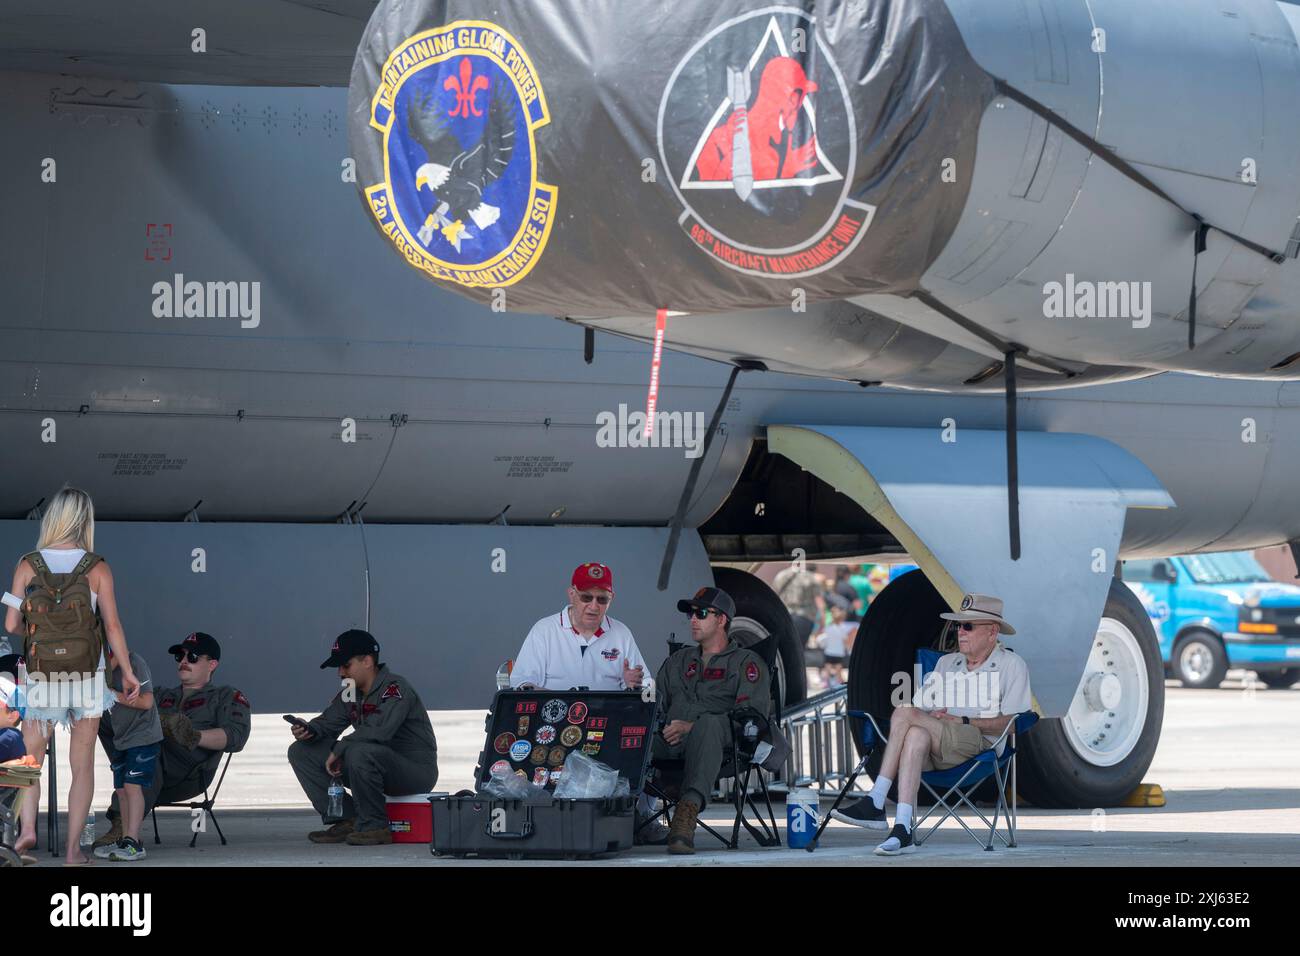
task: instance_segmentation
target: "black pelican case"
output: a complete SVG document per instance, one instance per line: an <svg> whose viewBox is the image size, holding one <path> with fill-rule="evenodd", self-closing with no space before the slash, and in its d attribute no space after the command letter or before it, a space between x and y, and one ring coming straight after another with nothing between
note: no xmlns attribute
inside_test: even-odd
<svg viewBox="0 0 1300 956"><path fill-rule="evenodd" d="M433 835L431 849L435 855L493 857L517 859L539 857L577 858L617 852L632 846L636 804L649 764L652 737L656 730L657 703L643 700L639 691L584 691L514 690L498 692L487 718L485 744L475 773L478 787L490 779L493 766L502 765L537 784L545 777L545 790L553 792L569 753L583 751L628 778L631 796L589 799L551 799L550 803L494 798L482 793L432 797Z"/></svg>

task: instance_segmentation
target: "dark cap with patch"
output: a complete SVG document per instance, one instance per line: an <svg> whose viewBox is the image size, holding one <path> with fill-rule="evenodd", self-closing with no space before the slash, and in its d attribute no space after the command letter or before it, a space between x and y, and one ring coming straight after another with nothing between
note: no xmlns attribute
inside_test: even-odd
<svg viewBox="0 0 1300 956"><path fill-rule="evenodd" d="M201 655L205 655L214 660L219 660L221 655L220 644L210 635L203 632L192 632L181 642L168 648L168 653L173 655L184 652L191 652Z"/></svg>
<svg viewBox="0 0 1300 956"><path fill-rule="evenodd" d="M342 666L352 658L360 655L371 654L378 660L380 645L369 632L359 629L352 629L342 633L333 643L330 656L320 665L321 669Z"/></svg>
<svg viewBox="0 0 1300 956"><path fill-rule="evenodd" d="M704 587L699 589L692 598L679 600L677 604L678 611L689 614L693 610L699 608L712 608L726 615L729 622L735 618L736 611L734 601L728 593L720 589L711 587Z"/></svg>

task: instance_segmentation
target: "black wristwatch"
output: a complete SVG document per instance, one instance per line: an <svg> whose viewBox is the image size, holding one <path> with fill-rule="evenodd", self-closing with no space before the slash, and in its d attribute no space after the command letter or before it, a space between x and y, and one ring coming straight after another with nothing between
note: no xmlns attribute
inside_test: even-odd
<svg viewBox="0 0 1300 956"><path fill-rule="evenodd" d="M967 716L963 716L962 719L963 724L969 725L970 723L970 718Z"/></svg>

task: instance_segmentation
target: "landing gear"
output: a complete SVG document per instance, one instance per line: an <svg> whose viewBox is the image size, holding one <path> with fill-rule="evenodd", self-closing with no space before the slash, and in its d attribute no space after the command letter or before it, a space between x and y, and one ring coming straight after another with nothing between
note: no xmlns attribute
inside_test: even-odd
<svg viewBox="0 0 1300 956"><path fill-rule="evenodd" d="M1101 807L1118 805L1143 779L1158 742L1163 716L1164 694L1163 671L1156 635L1140 602L1124 584L1114 580L1080 686L1065 718L1044 719L1020 742L1019 789L1022 796L1039 807ZM850 662L849 706L885 719L911 687L915 649L935 646L944 628L938 615L948 608L920 570L896 578L870 605ZM909 680L900 686L897 674L908 674Z"/></svg>

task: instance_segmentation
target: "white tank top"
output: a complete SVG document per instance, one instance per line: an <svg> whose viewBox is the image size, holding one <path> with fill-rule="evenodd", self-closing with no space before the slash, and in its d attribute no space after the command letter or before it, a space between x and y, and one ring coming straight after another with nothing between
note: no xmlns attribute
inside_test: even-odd
<svg viewBox="0 0 1300 956"><path fill-rule="evenodd" d="M40 550L41 554L52 573L61 574L70 573L85 554L85 550L80 548L64 549L55 549L48 548ZM97 593L92 589L91 594L92 610L97 610Z"/></svg>

